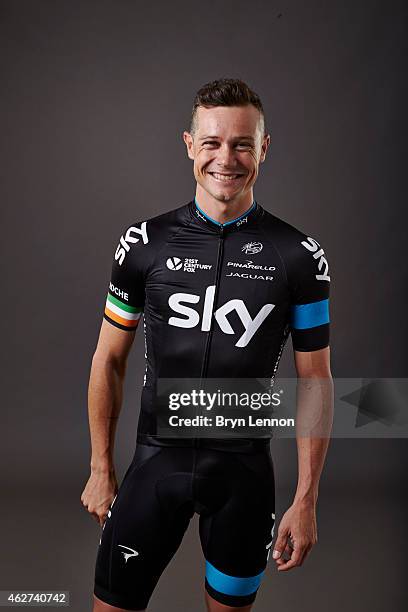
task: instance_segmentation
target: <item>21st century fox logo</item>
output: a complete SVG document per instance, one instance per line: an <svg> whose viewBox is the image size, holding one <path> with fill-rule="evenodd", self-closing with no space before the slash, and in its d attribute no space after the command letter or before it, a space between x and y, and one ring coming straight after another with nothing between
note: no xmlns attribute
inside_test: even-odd
<svg viewBox="0 0 408 612"><path fill-rule="evenodd" d="M182 268L183 266L183 262L180 258L176 257L169 257L166 262L167 267L171 270L178 270Z"/></svg>
<svg viewBox="0 0 408 612"><path fill-rule="evenodd" d="M167 268L173 271L182 270L185 272L193 273L197 270L211 270L212 264L201 264L197 258L186 258L182 259L176 256L172 256L167 258L166 263Z"/></svg>

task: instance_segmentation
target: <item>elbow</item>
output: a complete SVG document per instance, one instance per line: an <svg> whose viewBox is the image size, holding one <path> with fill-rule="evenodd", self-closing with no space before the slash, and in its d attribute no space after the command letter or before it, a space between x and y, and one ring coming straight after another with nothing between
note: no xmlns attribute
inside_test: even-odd
<svg viewBox="0 0 408 612"><path fill-rule="evenodd" d="M119 357L113 353L104 351L96 350L93 355L92 360L92 369L105 370L109 370L113 371L119 375L123 378L126 372L127 360L125 357Z"/></svg>

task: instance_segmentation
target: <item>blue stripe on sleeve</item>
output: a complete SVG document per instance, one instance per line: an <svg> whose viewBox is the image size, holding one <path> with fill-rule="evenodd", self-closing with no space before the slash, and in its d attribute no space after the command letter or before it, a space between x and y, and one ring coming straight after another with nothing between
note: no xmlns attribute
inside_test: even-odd
<svg viewBox="0 0 408 612"><path fill-rule="evenodd" d="M292 305L291 318L291 324L294 329L306 329L322 325L330 322L329 315L329 299L326 299L306 304L296 305Z"/></svg>
<svg viewBox="0 0 408 612"><path fill-rule="evenodd" d="M257 590L261 582L264 571L257 575L252 577L235 577L225 574L218 570L210 563L206 560L206 578L211 587L217 591L224 594L239 596L251 594Z"/></svg>

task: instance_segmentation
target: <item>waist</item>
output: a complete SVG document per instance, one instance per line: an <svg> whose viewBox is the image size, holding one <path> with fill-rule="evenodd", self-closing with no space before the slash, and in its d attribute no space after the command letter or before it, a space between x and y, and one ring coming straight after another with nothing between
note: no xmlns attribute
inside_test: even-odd
<svg viewBox="0 0 408 612"><path fill-rule="evenodd" d="M215 438L165 438L156 436L149 434L137 433L137 442L144 445L166 447L175 447L202 448L235 452L257 452L262 450L266 450L270 448L270 438L258 438L254 439L250 438L219 439Z"/></svg>

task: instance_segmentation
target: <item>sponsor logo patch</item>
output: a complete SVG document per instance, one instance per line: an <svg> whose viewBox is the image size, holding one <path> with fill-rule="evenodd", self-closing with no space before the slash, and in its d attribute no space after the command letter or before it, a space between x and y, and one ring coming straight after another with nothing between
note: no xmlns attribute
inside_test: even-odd
<svg viewBox="0 0 408 612"><path fill-rule="evenodd" d="M182 258L174 257L169 257L166 261L166 266L171 270L181 270L187 272L194 273L199 270L211 270L212 264L201 264L197 258Z"/></svg>
<svg viewBox="0 0 408 612"><path fill-rule="evenodd" d="M140 228L131 226L126 232L126 234L121 236L118 246L115 253L115 260L118 261L119 265L122 265L127 253L130 251L131 245L137 243L142 240L144 245L149 242L146 229L146 222L142 222Z"/></svg>
<svg viewBox="0 0 408 612"><path fill-rule="evenodd" d="M251 243L246 243L241 249L241 251L247 254L255 254L260 252L263 248L263 244L260 242L249 242Z"/></svg>
<svg viewBox="0 0 408 612"><path fill-rule="evenodd" d="M230 300L223 305L214 310L215 285L211 285L206 288L202 313L201 327L201 331L207 332L210 330L212 317L213 315L220 328L223 333L233 335L236 333L228 319L228 315L233 312L237 314L242 324L244 330L235 344L238 347L246 347L256 333L263 322L276 305L270 303L264 304L254 318L252 318L243 300L239 299L234 299ZM201 297L199 294L181 293L172 294L169 298L168 303L171 309L176 313L182 315L182 317L171 316L168 321L169 325L185 328L193 328L199 325L200 321L200 315L198 311L186 304L199 304Z"/></svg>
<svg viewBox="0 0 408 612"><path fill-rule="evenodd" d="M324 250L320 246L320 245L317 241L310 237L308 237L307 240L301 242L302 246L303 246L308 250L313 253L314 259L318 260L318 267L319 271L324 271L320 274L316 274L315 276L317 280L321 280L330 282L329 269L328 262L324 255Z"/></svg>

